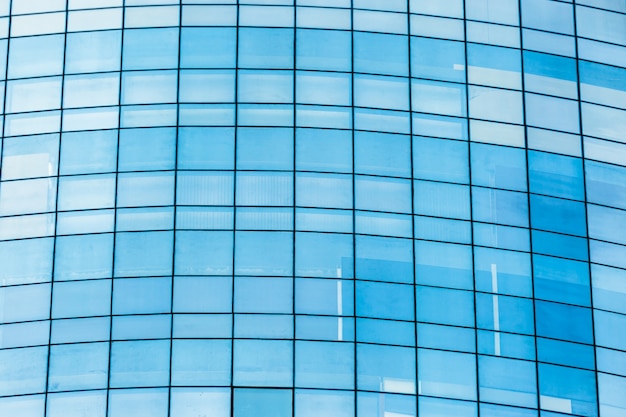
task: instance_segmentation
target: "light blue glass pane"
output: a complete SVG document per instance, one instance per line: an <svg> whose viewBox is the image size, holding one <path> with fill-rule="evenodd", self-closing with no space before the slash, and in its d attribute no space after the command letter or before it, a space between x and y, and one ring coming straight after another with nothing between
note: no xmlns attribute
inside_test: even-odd
<svg viewBox="0 0 626 417"><path fill-rule="evenodd" d="M234 71L226 70L186 70L180 72L179 95L179 101L190 103L210 103L233 102L235 91L235 75Z"/></svg>
<svg viewBox="0 0 626 417"><path fill-rule="evenodd" d="M619 377L614 375L598 374L598 381L600 404L600 412L602 416L616 417L625 412L626 412L626 402L621 394L626 388L626 378Z"/></svg>
<svg viewBox="0 0 626 417"><path fill-rule="evenodd" d="M298 417L315 417L321 415L332 415L336 417L354 417L354 395L352 392L334 391L308 390L296 390L295 397L295 412Z"/></svg>
<svg viewBox="0 0 626 417"><path fill-rule="evenodd" d="M354 383L354 347L351 343L321 342L303 342L296 342L296 362L295 385L299 387L320 388L328 388L351 389Z"/></svg>
<svg viewBox="0 0 626 417"><path fill-rule="evenodd" d="M95 32L72 33L67 34L66 45L66 54L65 69L66 73L78 73L108 71L119 69L120 65L121 39L121 31L97 31Z"/></svg>
<svg viewBox="0 0 626 417"><path fill-rule="evenodd" d="M514 25L518 25L519 19L518 2L515 0L466 0L466 15L467 19L488 21L498 23Z"/></svg>
<svg viewBox="0 0 626 417"><path fill-rule="evenodd" d="M172 385L198 386L201 385L229 385L230 381L230 376L231 342L227 340L174 340L172 347Z"/></svg>
<svg viewBox="0 0 626 417"><path fill-rule="evenodd" d="M239 57L238 64L240 68L279 68L284 69L293 68L293 50L294 46L292 29L262 28L240 28L239 33L238 45L239 51Z"/></svg>
<svg viewBox="0 0 626 417"><path fill-rule="evenodd" d="M582 162L580 158L576 158L534 151L529 151L529 172L530 192L580 200L583 200L583 175Z"/></svg>
<svg viewBox="0 0 626 417"><path fill-rule="evenodd" d="M467 143L449 140L443 140L425 137L413 137L413 174L415 178L445 181L463 183L468 183L469 179L469 174L468 157L469 149Z"/></svg>
<svg viewBox="0 0 626 417"><path fill-rule="evenodd" d="M465 55L464 44L460 42L427 38L415 37L411 37L411 76L416 77L461 82L465 82Z"/></svg>
<svg viewBox="0 0 626 417"><path fill-rule="evenodd" d="M470 83L500 87L517 89L521 89L521 56L519 50L486 45L472 44L468 44L468 77Z"/></svg>
<svg viewBox="0 0 626 417"><path fill-rule="evenodd" d="M472 268L472 260L471 247L462 245L415 240L415 276L416 283L428 285L441 286L463 289L472 289L473 285Z"/></svg>
<svg viewBox="0 0 626 417"><path fill-rule="evenodd" d="M626 209L626 194L624 185L626 180L626 168L592 161L589 161L585 163L586 175L587 199L591 202Z"/></svg>
<svg viewBox="0 0 626 417"><path fill-rule="evenodd" d="M249 313L285 313L290 314L293 310L293 280L288 278L283 279L274 277L270 278L256 277L239 277L235 279L235 297L234 308L236 312ZM263 297L258 296L263 293Z"/></svg>
<svg viewBox="0 0 626 417"><path fill-rule="evenodd" d="M525 0L521 2L522 16L522 24L527 27L555 32L560 32L568 34L573 34L574 28L573 9L571 5L547 0Z"/></svg>
<svg viewBox="0 0 626 417"><path fill-rule="evenodd" d="M597 416L596 401L596 386L594 372L544 364L539 364L539 374L540 406L542 410L546 410L592 417Z"/></svg>
<svg viewBox="0 0 626 417"><path fill-rule="evenodd" d="M626 314L626 285L624 285L624 270L620 269L592 264L591 267L593 287L594 307Z"/></svg>
<svg viewBox="0 0 626 417"><path fill-rule="evenodd" d="M459 353L422 349L418 349L418 361L421 365L418 370L418 376L420 383L420 393L424 395L449 397L461 399L475 400L477 395L476 390L476 361L474 355Z"/></svg>
<svg viewBox="0 0 626 417"><path fill-rule="evenodd" d="M533 230L532 235L533 251L539 253L556 256L570 258L585 261L589 259L587 240L583 238Z"/></svg>
<svg viewBox="0 0 626 417"><path fill-rule="evenodd" d="M367 75L355 75L354 80L354 103L356 106L387 109L408 110L409 105L408 90L408 80L401 78Z"/></svg>
<svg viewBox="0 0 626 417"><path fill-rule="evenodd" d="M72 392L68 393L49 394L47 403L46 412L49 417L80 417L80 413L85 412L90 416L95 417L105 417L107 396L106 391L102 390L100 391Z"/></svg>
<svg viewBox="0 0 626 417"><path fill-rule="evenodd" d="M626 241L619 231L622 230L626 221L626 211L593 205L588 205L589 236L592 238L616 243L625 244Z"/></svg>
<svg viewBox="0 0 626 417"><path fill-rule="evenodd" d="M54 295L52 303L52 318L59 318L106 315L110 313L111 297L111 280L95 280L91 281L83 281L59 283L54 285Z"/></svg>
<svg viewBox="0 0 626 417"><path fill-rule="evenodd" d="M526 122L528 125L574 133L580 133L578 103L574 101L534 94L527 93L525 96L525 102ZM559 108L558 112L554 109Z"/></svg>
<svg viewBox="0 0 626 417"><path fill-rule="evenodd" d="M357 341L361 342L383 344L387 344L409 346L415 346L415 333L414 324L410 322L405 322L390 320L369 319L359 318L356 323Z"/></svg>
<svg viewBox="0 0 626 417"><path fill-rule="evenodd" d="M535 340L534 336L527 336L516 334L498 332L484 331L477 331L478 348L478 352L484 354L503 356L520 359L535 360L536 356L535 351Z"/></svg>
<svg viewBox="0 0 626 417"><path fill-rule="evenodd" d="M359 279L367 279L379 281L384 281L408 283L413 283L413 253L412 242L409 240L386 237L362 236L356 236L356 277Z"/></svg>
<svg viewBox="0 0 626 417"><path fill-rule="evenodd" d="M174 71L138 71L136 72L124 72L122 76L122 104L139 104L162 103L169 103L176 102L177 92L177 73Z"/></svg>
<svg viewBox="0 0 626 417"><path fill-rule="evenodd" d="M44 238L42 239L34 239L3 242L0 243L0 273L0 281L1 285L13 285L51 281L53 247L51 238Z"/></svg>
<svg viewBox="0 0 626 417"><path fill-rule="evenodd" d="M176 130L169 128L162 128L158 129L125 129L120 131L118 169L120 171L137 171L163 169L171 169L174 167L175 153Z"/></svg>
<svg viewBox="0 0 626 417"><path fill-rule="evenodd" d="M351 175L335 174L298 173L296 177L296 206L339 208L352 208L353 201L352 194L353 184Z"/></svg>
<svg viewBox="0 0 626 417"><path fill-rule="evenodd" d="M177 173L176 198L176 203L182 205L233 205L233 193L234 181L232 172L214 171L180 171Z"/></svg>
<svg viewBox="0 0 626 417"><path fill-rule="evenodd" d="M144 172L142 173L131 173L118 175L117 200L117 206L121 207L171 205L174 199L174 172Z"/></svg>
<svg viewBox="0 0 626 417"><path fill-rule="evenodd" d="M293 175L289 173L275 172L238 172L236 183L236 201L238 205L271 206L291 206L293 203Z"/></svg>
<svg viewBox="0 0 626 417"><path fill-rule="evenodd" d="M211 313L232 312L232 279L227 277L176 277L174 280L174 293L173 308L175 312L189 313L193 312L200 313ZM195 328L192 322L185 325ZM199 318L193 322L204 323ZM232 326L228 325L228 335ZM180 320L184 320L184 316L180 316ZM215 328L221 328L217 324Z"/></svg>
<svg viewBox="0 0 626 417"><path fill-rule="evenodd" d="M292 390L268 389L244 389L240 388L234 390L234 417L288 417L292 415Z"/></svg>
<svg viewBox="0 0 626 417"><path fill-rule="evenodd" d="M576 62L574 59L547 54L528 51L523 51L524 67L524 74L525 88L530 91L556 95L576 99L578 94L576 83L577 79L576 70ZM583 60L580 65L586 64Z"/></svg>
<svg viewBox="0 0 626 417"><path fill-rule="evenodd" d="M353 269L353 236L345 234L298 233L297 232L295 245L296 253L296 262L295 266L297 275L306 276L312 276L334 278L350 278L354 276Z"/></svg>
<svg viewBox="0 0 626 417"><path fill-rule="evenodd" d="M237 232L235 239L235 274L248 275L291 275L293 272L292 260L293 254L293 234L285 232Z"/></svg>
<svg viewBox="0 0 626 417"><path fill-rule="evenodd" d="M500 331L530 334L534 334L533 309L533 304L531 299L513 297L497 295L490 295L478 293L476 297L476 304L477 324L479 328Z"/></svg>
<svg viewBox="0 0 626 417"><path fill-rule="evenodd" d="M0 335L2 339L0 342L0 348L10 348L31 346L47 344L50 336L50 326L47 321L40 321L36 322L32 322L9 324L0 326Z"/></svg>
<svg viewBox="0 0 626 417"><path fill-rule="evenodd" d="M417 323L417 333L419 337L418 344L419 347L460 351L472 353L476 352L476 338L474 329L469 329L457 327Z"/></svg>
<svg viewBox="0 0 626 417"><path fill-rule="evenodd" d="M531 362L485 356L479 356L478 368L480 385L479 388L481 400L505 404L532 407L537 407L536 386L536 376L535 365Z"/></svg>
<svg viewBox="0 0 626 417"><path fill-rule="evenodd" d="M411 396L385 393L379 393L357 392L357 410L358 416L365 417L382 417L386 414L393 413L408 417L416 417L416 404L415 397Z"/></svg>
<svg viewBox="0 0 626 417"><path fill-rule="evenodd" d="M175 68L178 64L178 29L172 28L165 29L132 29L124 31L122 61L124 70L145 69L158 69Z"/></svg>
<svg viewBox="0 0 626 417"><path fill-rule="evenodd" d="M292 169L293 165L293 130L285 128L239 128L237 131L237 169L260 169L264 170L279 169Z"/></svg>
<svg viewBox="0 0 626 417"><path fill-rule="evenodd" d="M153 341L114 342L111 346L111 364L110 385L113 387L135 387L164 385L168 384L169 368L170 342L163 340L157 340Z"/></svg>
<svg viewBox="0 0 626 417"><path fill-rule="evenodd" d="M170 409L171 417L196 417L206 410L211 410L213 417L230 417L230 389L210 388L175 388L171 390Z"/></svg>
<svg viewBox="0 0 626 417"><path fill-rule="evenodd" d="M417 321L463 326L474 326L474 298L472 293L467 291L438 288L423 286L416 286L416 317ZM455 308L449 308L453 304Z"/></svg>
<svg viewBox="0 0 626 417"><path fill-rule="evenodd" d="M334 317L312 316L296 316L296 337L299 339L320 340L343 341L354 341L354 319L342 317Z"/></svg>
<svg viewBox="0 0 626 417"><path fill-rule="evenodd" d="M181 39L180 64L181 68L234 68L236 56L236 30L232 28L206 27L185 27L181 29Z"/></svg>
<svg viewBox="0 0 626 417"><path fill-rule="evenodd" d="M504 294L525 296L530 297L532 293L531 264L529 255L525 253L506 251L494 249L474 247L474 253L476 290ZM537 273L537 265L535 262L535 273ZM537 276L535 276L535 284L537 284Z"/></svg>
<svg viewBox="0 0 626 417"><path fill-rule="evenodd" d="M117 233L116 238L115 276L134 276L157 275L167 275L171 274L173 237L171 232L141 232L137 233Z"/></svg>
<svg viewBox="0 0 626 417"><path fill-rule="evenodd" d="M345 74L318 72L298 71L296 77L296 102L301 103L327 105L350 105L351 101L351 79L349 74Z"/></svg>
<svg viewBox="0 0 626 417"><path fill-rule="evenodd" d="M299 69L331 70L340 71L351 71L351 61L350 57L351 47L351 33L342 31L332 31L309 29L297 29L296 34L296 64ZM299 11L304 10L302 7Z"/></svg>
<svg viewBox="0 0 626 417"><path fill-rule="evenodd" d="M108 361L109 351L108 343L90 343L88 344L76 344L53 346L50 353L50 364L48 384L48 389L54 391L106 388L107 386Z"/></svg>
<svg viewBox="0 0 626 417"><path fill-rule="evenodd" d="M48 77L44 78L38 78L22 80L9 81L7 85L6 98L6 112L17 112L35 111L60 108L61 100L61 83L62 81L60 77Z"/></svg>
<svg viewBox="0 0 626 417"><path fill-rule="evenodd" d="M178 156L178 168L183 169L227 169L232 168L234 159L234 129L230 128L204 128L184 127L178 129L178 144L177 148Z"/></svg>
<svg viewBox="0 0 626 417"><path fill-rule="evenodd" d="M585 306L589 306L590 302L589 273L588 264L581 262L538 255L533 255L535 293L535 297L548 300Z"/></svg>
<svg viewBox="0 0 626 417"><path fill-rule="evenodd" d="M537 417L537 410L524 409L520 408L512 407L501 406L489 404L480 404L480 415L483 417Z"/></svg>
<svg viewBox="0 0 626 417"><path fill-rule="evenodd" d="M130 390L111 390L109 397L109 403L108 408L109 412L108 417L124 417L130 414L136 417L166 417L168 413L168 389L132 389Z"/></svg>
<svg viewBox="0 0 626 417"><path fill-rule="evenodd" d="M51 286L47 284L40 285L18 286L0 288L0 296L3 297L2 314L0 317L0 322L5 323L34 320L46 319L49 317L50 301L50 294ZM46 314L44 310L48 311Z"/></svg>
<svg viewBox="0 0 626 417"><path fill-rule="evenodd" d="M28 348L3 350L0 351L0 394L4 396L41 392L45 391L45 387L47 359L47 347Z"/></svg>
<svg viewBox="0 0 626 417"><path fill-rule="evenodd" d="M36 136L15 138L8 138L3 140L2 169L2 180L13 179L28 178L50 176L56 173L58 166L58 158L59 138L58 134Z"/></svg>
<svg viewBox="0 0 626 417"><path fill-rule="evenodd" d="M411 211L411 186L410 181L406 180L389 178L381 178L365 176L357 176L355 185L356 189L356 208L368 210L387 211L391 212L408 213Z"/></svg>
<svg viewBox="0 0 626 417"><path fill-rule="evenodd" d="M112 305L114 314L164 313L171 310L171 278L142 278L140 279L116 279L114 284L115 288Z"/></svg>
<svg viewBox="0 0 626 417"><path fill-rule="evenodd" d="M527 187L526 182L526 168L525 153L523 149L472 143L471 146L471 159L472 181L473 185L481 185L489 187L505 188L522 191L526 191Z"/></svg>
<svg viewBox="0 0 626 417"><path fill-rule="evenodd" d="M460 417L475 417L477 414L477 410L476 403L445 399L441 399L426 397L420 397L419 404L419 415L426 415L434 417L445 417L453 415Z"/></svg>
<svg viewBox="0 0 626 417"><path fill-rule="evenodd" d="M408 75L408 40L403 36L362 32L354 32L354 72L373 73L393 75Z"/></svg>
<svg viewBox="0 0 626 417"><path fill-rule="evenodd" d="M60 174L79 174L105 172L110 172L115 171L117 156L117 131L106 131L101 131L70 133L64 133L61 142Z"/></svg>
<svg viewBox="0 0 626 417"><path fill-rule="evenodd" d="M594 358L594 348L591 346L580 344L541 338L537 338L537 348L538 360L544 362L593 370L595 361Z"/></svg>
<svg viewBox="0 0 626 417"><path fill-rule="evenodd" d="M500 190L478 187L472 187L472 220L484 222L501 224L524 227L528 227L528 198L527 194L523 193Z"/></svg>
<svg viewBox="0 0 626 417"><path fill-rule="evenodd" d="M330 171L337 172L350 172L352 169L352 135L350 131L334 130L306 129L301 129L296 130L296 167L300 170Z"/></svg>
<svg viewBox="0 0 626 417"><path fill-rule="evenodd" d="M596 335L595 341L598 345L605 346L613 349L626 350L626 337L620 332L616 332L615 329L623 328L626 322L626 316L620 314L601 311L594 311L595 337Z"/></svg>
<svg viewBox="0 0 626 417"><path fill-rule="evenodd" d="M357 385L359 389L386 392L410 394L415 394L416 390L415 375L415 348L410 348L389 346L357 344Z"/></svg>
<svg viewBox="0 0 626 417"><path fill-rule="evenodd" d="M259 386L291 386L293 375L293 345L291 341L259 340L236 340L234 346L234 384L238 385Z"/></svg>
<svg viewBox="0 0 626 417"><path fill-rule="evenodd" d="M537 335L571 341L591 344L593 342L592 329L592 322L591 311L585 308L540 301L536 301L535 305L537 321Z"/></svg>
<svg viewBox="0 0 626 417"><path fill-rule="evenodd" d="M531 195L531 219L532 227L534 228L582 236L586 235L586 216L584 204L576 202L568 201L547 197Z"/></svg>
<svg viewBox="0 0 626 417"><path fill-rule="evenodd" d="M263 103L288 103L293 101L293 73L285 71L238 70L238 83L237 98L240 102Z"/></svg>
<svg viewBox="0 0 626 417"><path fill-rule="evenodd" d="M296 313L303 314L344 315L353 315L354 307L354 297L353 282L345 280L315 279L305 278L307 279L296 279L296 284L295 305Z"/></svg>
<svg viewBox="0 0 626 417"><path fill-rule="evenodd" d="M232 242L233 238L231 232L203 231L180 231L176 233L175 274L198 275L223 275L232 273Z"/></svg>
<svg viewBox="0 0 626 417"><path fill-rule="evenodd" d="M13 415L21 417L38 417L44 414L45 404L45 395L41 394L42 395L33 395L10 397L5 397L0 399L0 412L7 415Z"/></svg>
<svg viewBox="0 0 626 417"><path fill-rule="evenodd" d="M380 175L399 176L406 177L410 176L410 145L408 136L365 132L355 132L355 169L358 173Z"/></svg>
<svg viewBox="0 0 626 417"><path fill-rule="evenodd" d="M64 39L64 35L48 35L44 36L17 38L11 39L9 51L8 78L18 78L60 74L63 72Z"/></svg>
<svg viewBox="0 0 626 417"><path fill-rule="evenodd" d="M414 303L413 294L409 287L403 284L393 284L373 282L356 281L356 315L375 318L382 318L402 320L414 320Z"/></svg>
<svg viewBox="0 0 626 417"><path fill-rule="evenodd" d="M451 218L469 219L470 215L469 186L433 182L427 181L414 181L414 211L416 214Z"/></svg>
<svg viewBox="0 0 626 417"><path fill-rule="evenodd" d="M246 314L237 314L235 318L234 336L238 338L289 339L294 338L294 325L293 318L288 315L284 315Z"/></svg>
<svg viewBox="0 0 626 417"><path fill-rule="evenodd" d="M113 317L112 326L112 339L117 340L150 339L163 338L169 337L171 333L171 316L167 314L161 314L157 315L137 315Z"/></svg>

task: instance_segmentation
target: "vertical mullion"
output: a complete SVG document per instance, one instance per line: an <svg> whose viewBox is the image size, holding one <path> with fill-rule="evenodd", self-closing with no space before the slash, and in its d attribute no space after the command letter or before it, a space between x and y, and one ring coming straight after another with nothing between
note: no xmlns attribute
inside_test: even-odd
<svg viewBox="0 0 626 417"><path fill-rule="evenodd" d="M295 164L296 158L296 137L297 131L296 127L297 115L296 95L297 77L296 65L297 31L297 8L294 0L293 1L293 70L293 120L293 136L292 145L293 149L292 160L293 180L292 191L293 195L292 228L292 301L292 335L293 339L292 344L292 416L295 417L296 407L295 403L296 399L295 392L296 354L296 311L295 300L296 288L295 284L296 266L296 194L297 190L296 183L296 168Z"/></svg>
<svg viewBox="0 0 626 417"><path fill-rule="evenodd" d="M353 258L352 262L353 288L353 310L352 315L353 321L354 347L353 351L354 359L354 378L353 382L354 398L354 416L358 415L358 355L357 322L357 294L356 253L356 190L355 157L355 77L354 42L355 38L354 33L354 0L350 0L350 23L351 43L350 47L351 71L351 116L352 162L352 252Z"/></svg>
<svg viewBox="0 0 626 417"><path fill-rule="evenodd" d="M120 76L118 94L118 117L117 132L116 155L115 184L115 193L114 200L115 204L114 211L112 262L111 295L109 310L110 317L109 326L109 337L108 368L106 400L106 415L109 416L109 410L111 385L112 355L113 336L112 332L113 320L113 299L115 288L115 262L116 252L117 230L117 207L118 191L119 173L118 175L119 165L120 138L122 115L122 97L123 75L123 58L124 44L126 5L126 0L122 0L122 19L120 33L121 38L120 45L120 61L119 72Z"/></svg>

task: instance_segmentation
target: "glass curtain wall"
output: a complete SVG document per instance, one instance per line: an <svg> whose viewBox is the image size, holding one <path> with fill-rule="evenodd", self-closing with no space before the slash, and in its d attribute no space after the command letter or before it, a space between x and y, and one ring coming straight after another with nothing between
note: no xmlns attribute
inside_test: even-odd
<svg viewBox="0 0 626 417"><path fill-rule="evenodd" d="M615 417L626 416L626 15L626 2L611 0L0 0L0 62L2 127L0 193L0 415L10 417Z"/></svg>

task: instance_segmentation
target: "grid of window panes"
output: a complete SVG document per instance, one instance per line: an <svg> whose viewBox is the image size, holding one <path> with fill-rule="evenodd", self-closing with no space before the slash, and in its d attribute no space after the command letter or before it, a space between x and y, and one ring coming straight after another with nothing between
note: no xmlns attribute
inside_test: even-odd
<svg viewBox="0 0 626 417"><path fill-rule="evenodd" d="M0 71L3 91L0 196L0 415L10 417L444 417L619 417L626 413L626 3L621 0L0 0Z"/></svg>

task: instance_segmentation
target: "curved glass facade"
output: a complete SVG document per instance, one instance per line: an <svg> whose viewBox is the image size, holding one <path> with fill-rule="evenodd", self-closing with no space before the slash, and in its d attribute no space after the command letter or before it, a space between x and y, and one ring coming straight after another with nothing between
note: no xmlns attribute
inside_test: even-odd
<svg viewBox="0 0 626 417"><path fill-rule="evenodd" d="M295 0L99 0L0 0L0 69L3 101L0 194L0 416L15 417L604 417L626 416L626 2L617 0Z"/></svg>

